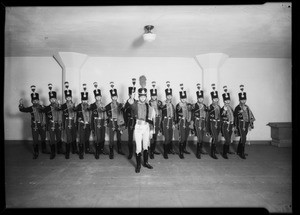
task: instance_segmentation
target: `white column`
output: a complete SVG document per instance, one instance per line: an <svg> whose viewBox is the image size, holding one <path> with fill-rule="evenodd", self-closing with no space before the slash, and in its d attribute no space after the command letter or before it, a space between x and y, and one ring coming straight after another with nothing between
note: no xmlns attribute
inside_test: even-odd
<svg viewBox="0 0 300 215"><path fill-rule="evenodd" d="M223 53L209 53L207 54L197 55L195 58L198 63L202 69L203 71L202 84L202 88L206 94L206 95L212 90L211 86L212 82L216 84L216 88L219 92L219 95L222 91L219 85L219 74L220 68L228 57L229 56Z"/></svg>
<svg viewBox="0 0 300 215"><path fill-rule="evenodd" d="M53 56L58 63L62 68L62 74L63 76L61 85L62 93L62 101L60 102L64 103L65 102L64 93L65 88L64 86L64 82L67 81L69 82L69 87L72 91L72 99L76 104L80 103L81 99L81 97L80 93L82 89L81 82L81 78L80 71L82 67L86 61L88 57L86 54L82 54L73 52L59 52ZM66 137L65 132L63 132L62 137L63 141L66 141ZM90 139L91 141L91 136ZM77 140L78 142L78 137Z"/></svg>
<svg viewBox="0 0 300 215"><path fill-rule="evenodd" d="M81 84L81 80L80 71L82 67L86 61L88 57L88 55L79 53L71 52L59 52L53 56L58 63L62 68L63 73L62 84L62 93L63 91L64 92L64 82L68 80L70 87L71 91L72 89L73 101L78 104L80 101L80 92L82 88ZM63 93L62 97L62 102L64 102L64 93Z"/></svg>
<svg viewBox="0 0 300 215"><path fill-rule="evenodd" d="M198 55L195 57L197 62L201 68L203 72L202 82L201 87L204 92L204 100L205 104L209 105L211 102L210 92L212 91L211 83L215 83L216 85L216 89L218 92L219 98L221 101L223 91L222 86L219 86L219 76L220 68L229 56L223 53L210 53L206 54ZM224 137L221 137L221 140L224 141ZM208 139L205 136L204 139ZM211 140L209 137L209 141Z"/></svg>

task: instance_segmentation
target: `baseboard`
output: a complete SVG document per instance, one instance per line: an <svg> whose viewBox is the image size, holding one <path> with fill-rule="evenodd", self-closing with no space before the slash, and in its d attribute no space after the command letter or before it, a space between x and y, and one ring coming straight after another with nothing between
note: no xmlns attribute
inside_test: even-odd
<svg viewBox="0 0 300 215"><path fill-rule="evenodd" d="M34 141L30 140L5 140L5 143L8 144L18 144L31 143ZM271 145L271 141L269 140L251 140L250 142L250 146L251 144L258 145ZM188 144L196 144L197 142L197 140L190 140L189 139ZM163 141L157 141L157 144L162 144L165 142ZM224 141L219 141L219 144L224 144ZM238 144L238 141L233 141L233 144ZM173 143L178 143L178 140L174 140ZM205 141L204 144L210 144L210 143ZM105 141L105 144L108 144L108 141ZM128 142L123 140L122 142L127 143L125 142ZM247 144L249 144L248 140L246 143ZM280 146L278 147L282 147L284 146ZM89 142L94 142L92 141L91 141ZM49 142L48 140L47 143Z"/></svg>

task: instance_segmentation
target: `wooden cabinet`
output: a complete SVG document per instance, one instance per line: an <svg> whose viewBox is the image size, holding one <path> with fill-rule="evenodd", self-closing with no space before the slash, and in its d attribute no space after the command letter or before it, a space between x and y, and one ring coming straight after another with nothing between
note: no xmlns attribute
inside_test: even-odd
<svg viewBox="0 0 300 215"><path fill-rule="evenodd" d="M290 122L271 122L267 124L267 125L271 127L271 136L272 140L271 144L280 147L291 147L292 145L292 123Z"/></svg>

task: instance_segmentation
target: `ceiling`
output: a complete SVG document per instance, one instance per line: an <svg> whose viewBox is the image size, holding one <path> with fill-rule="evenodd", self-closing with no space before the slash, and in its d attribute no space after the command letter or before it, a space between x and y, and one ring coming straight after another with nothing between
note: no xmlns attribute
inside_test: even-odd
<svg viewBox="0 0 300 215"><path fill-rule="evenodd" d="M200 54L225 52L229 57L282 58L291 58L291 3L268 3L261 5L238 5L174 6L97 6L87 7L83 6L65 7L6 7L5 34L5 56L52 56L58 52L76 52L86 54L90 56L109 57L194 57ZM150 43L143 41L144 25L154 25L153 33L157 35L156 40Z"/></svg>

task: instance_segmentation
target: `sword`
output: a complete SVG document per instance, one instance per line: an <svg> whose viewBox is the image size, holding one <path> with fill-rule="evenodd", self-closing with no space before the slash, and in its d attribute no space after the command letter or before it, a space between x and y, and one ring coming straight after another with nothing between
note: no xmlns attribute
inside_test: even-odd
<svg viewBox="0 0 300 215"><path fill-rule="evenodd" d="M54 131L55 129L55 125L54 121L51 120L50 123L51 121L52 125L51 130Z"/></svg>
<svg viewBox="0 0 300 215"><path fill-rule="evenodd" d="M167 124L166 128L169 129L169 116L167 119Z"/></svg>
<svg viewBox="0 0 300 215"><path fill-rule="evenodd" d="M72 127L71 123L71 119L68 119L69 123L68 124L68 128L71 129Z"/></svg>
<svg viewBox="0 0 300 215"><path fill-rule="evenodd" d="M38 127L37 129L37 124L38 123L34 122L35 125L34 130L37 131Z"/></svg>

